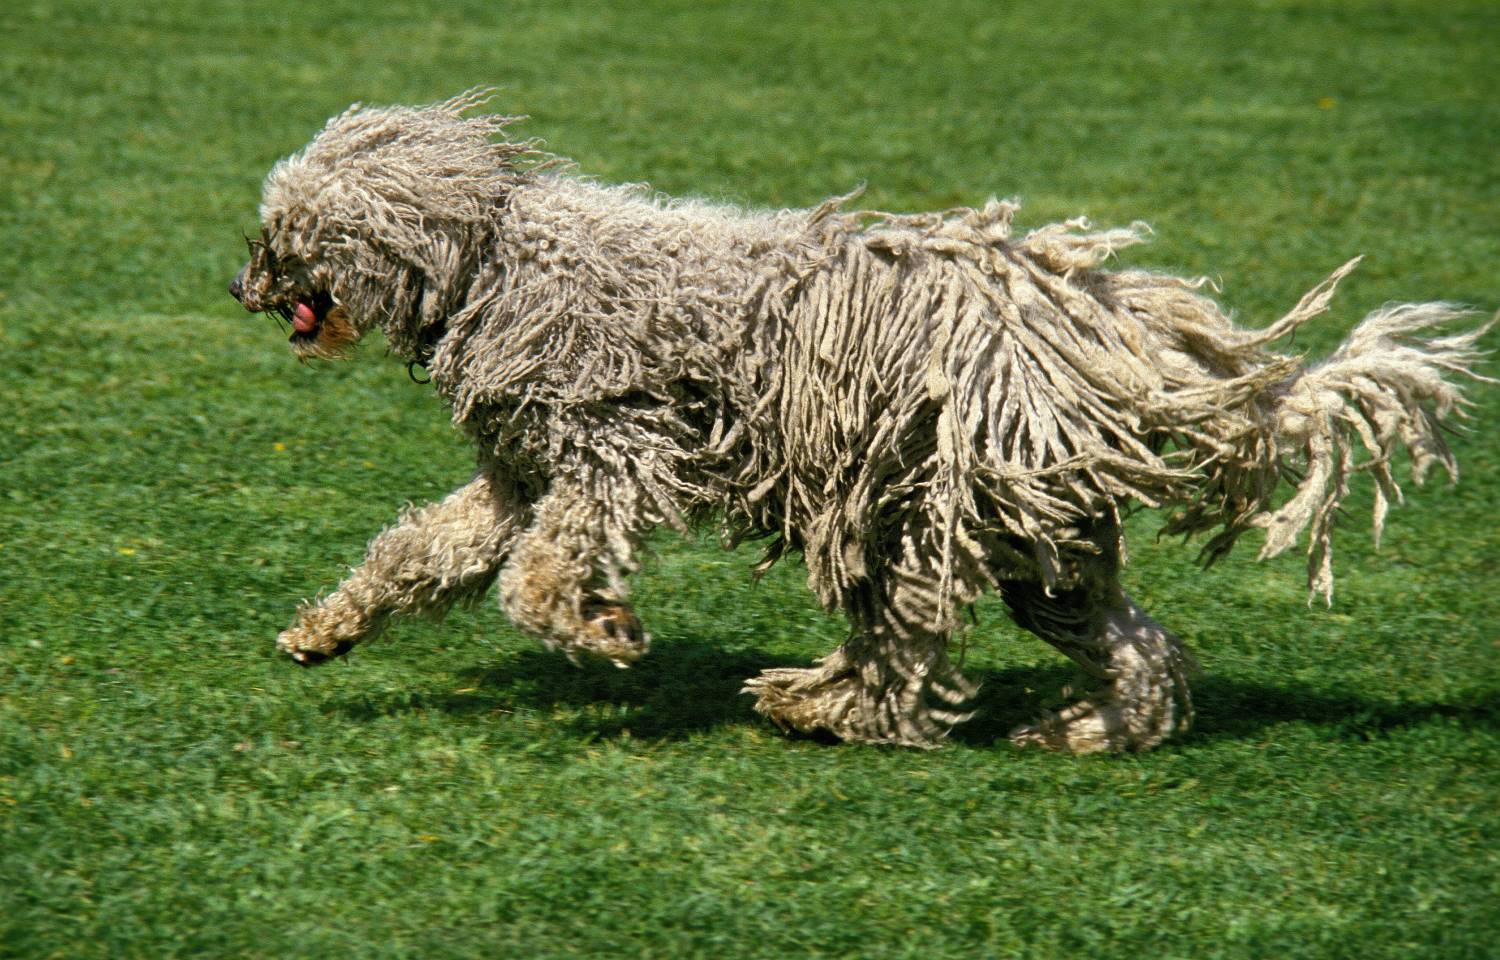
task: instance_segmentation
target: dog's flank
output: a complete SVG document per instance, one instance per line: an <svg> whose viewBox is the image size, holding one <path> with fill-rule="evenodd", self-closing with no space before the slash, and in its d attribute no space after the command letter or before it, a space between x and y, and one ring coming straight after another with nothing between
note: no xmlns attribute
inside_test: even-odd
<svg viewBox="0 0 1500 960"><path fill-rule="evenodd" d="M268 177L261 213L266 233L232 290L251 310L287 311L299 356L339 354L375 324L404 359L421 362L480 451L478 478L443 502L409 514L373 542L364 564L279 639L301 661L340 653L400 613L440 612L499 583L511 619L571 656L588 652L624 665L645 652L648 640L626 600L639 539L651 526L721 519L728 539L771 537L770 556L799 551L819 600L849 616L851 639L812 670L772 670L749 682L761 712L786 729L830 731L848 740L932 745L958 720L972 688L946 657L959 606L999 589L1020 623L1077 661L1101 686L1075 706L1015 734L1016 741L1081 751L1149 748L1190 721L1190 656L1119 588L1120 512L1135 503L1168 510L1167 531L1208 534L1204 560L1219 558L1250 528L1267 531L1263 556L1281 552L1309 531L1311 590L1332 594L1331 524L1354 472L1375 476L1377 534L1397 487L1390 462L1402 446L1411 452L1417 481L1434 462L1457 475L1438 423L1461 407L1456 378L1471 375L1480 331L1419 338L1463 312L1444 303L1393 307L1368 317L1329 359L1309 367L1267 345L1323 312L1351 260L1265 331L1241 330L1189 279L1100 267L1113 252L1142 240L1142 228L1095 231L1079 220L1012 235L1012 203L913 216L846 211L841 197L812 210L765 212L654 197L639 187L602 185L575 175L532 143L504 140L507 118L465 116L483 97L467 96L426 108L350 109Z"/></svg>

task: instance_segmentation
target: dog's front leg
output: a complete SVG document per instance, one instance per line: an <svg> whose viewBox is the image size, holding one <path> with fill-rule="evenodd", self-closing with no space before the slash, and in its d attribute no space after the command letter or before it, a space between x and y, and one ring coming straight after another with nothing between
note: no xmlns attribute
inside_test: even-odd
<svg viewBox="0 0 1500 960"><path fill-rule="evenodd" d="M500 576L500 595L506 612L516 626L541 638L550 648L559 649L576 662L579 654L596 656L624 668L647 653L650 640L626 599L627 589L623 575L633 569L636 539L644 523L638 513L627 481L592 486L576 482L559 483L537 504L532 525L519 537Z"/></svg>
<svg viewBox="0 0 1500 960"><path fill-rule="evenodd" d="M526 523L529 511L506 480L483 471L476 478L441 501L405 512L397 523L372 539L363 562L330 594L317 603L301 606L292 625L280 634L276 645L304 665L312 665L345 653L356 644L377 634L393 616L414 614L443 615L456 602L482 593L493 581L513 542Z"/></svg>

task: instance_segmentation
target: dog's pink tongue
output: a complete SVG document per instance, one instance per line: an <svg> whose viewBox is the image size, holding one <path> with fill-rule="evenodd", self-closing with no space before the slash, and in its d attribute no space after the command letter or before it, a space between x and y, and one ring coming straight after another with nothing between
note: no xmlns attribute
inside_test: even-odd
<svg viewBox="0 0 1500 960"><path fill-rule="evenodd" d="M317 326L317 317L315 311L305 303L298 302L294 309L292 321L293 328L299 333L309 333Z"/></svg>

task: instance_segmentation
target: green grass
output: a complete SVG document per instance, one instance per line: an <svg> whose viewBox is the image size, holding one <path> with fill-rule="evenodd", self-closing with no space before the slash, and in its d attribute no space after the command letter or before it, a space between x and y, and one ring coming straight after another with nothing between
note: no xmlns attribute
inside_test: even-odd
<svg viewBox="0 0 1500 960"><path fill-rule="evenodd" d="M1012 750L1003 731L1054 702L1071 671L986 603L967 646L984 713L935 753L844 747L782 737L752 716L738 683L767 665L802 663L839 643L842 625L816 611L791 565L750 586L751 554L661 537L637 590L656 650L631 672L570 667L514 633L491 603L436 624L410 623L341 664L301 672L270 647L298 599L330 586L404 501L431 499L464 480L472 460L435 399L371 344L358 364L298 367L267 320L245 317L224 293L255 219L259 178L349 101L426 102L483 82L503 85L502 108L535 117L526 128L600 177L760 205L803 205L867 181L870 206L907 211L1021 195L1027 225L1084 212L1104 225L1149 219L1159 239L1128 262L1214 276L1247 323L1267 323L1349 254L1370 258L1298 346L1326 350L1360 314L1388 300L1442 298L1499 306L1500 10L1492 2L958 3L561 4L16 0L0 8L0 933L4 957L145 957L1489 957L1500 934L1500 533L1500 388L1475 389L1477 429L1456 438L1464 482L1416 491L1376 553L1366 537L1368 490L1352 497L1333 609L1305 608L1299 557L1258 566L1248 550L1204 575L1181 544L1152 542L1153 516L1136 519L1130 587L1195 646L1206 669L1195 732L1147 756L1079 759Z"/></svg>

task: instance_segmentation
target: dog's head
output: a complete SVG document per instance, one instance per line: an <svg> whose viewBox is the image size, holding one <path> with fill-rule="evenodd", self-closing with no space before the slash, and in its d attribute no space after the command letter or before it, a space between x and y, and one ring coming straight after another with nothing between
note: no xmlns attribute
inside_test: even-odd
<svg viewBox="0 0 1500 960"><path fill-rule="evenodd" d="M393 351L421 361L449 315L461 304L496 230L510 191L549 159L535 151L533 143L495 139L513 118L492 116L465 117L464 113L489 99L480 91L427 107L364 108L358 104L333 119L305 149L275 165L264 185L260 234L249 240L250 258L228 289L247 310L273 314L291 326L290 344L300 358L342 356L374 325L381 325Z"/></svg>
<svg viewBox="0 0 1500 960"><path fill-rule="evenodd" d="M345 306L344 273L330 259L311 259L295 254L278 229L268 222L259 236L248 241L250 252L249 260L229 286L229 291L248 311L270 313L291 327L290 344L299 357L341 357L363 334L372 322L356 323Z"/></svg>

